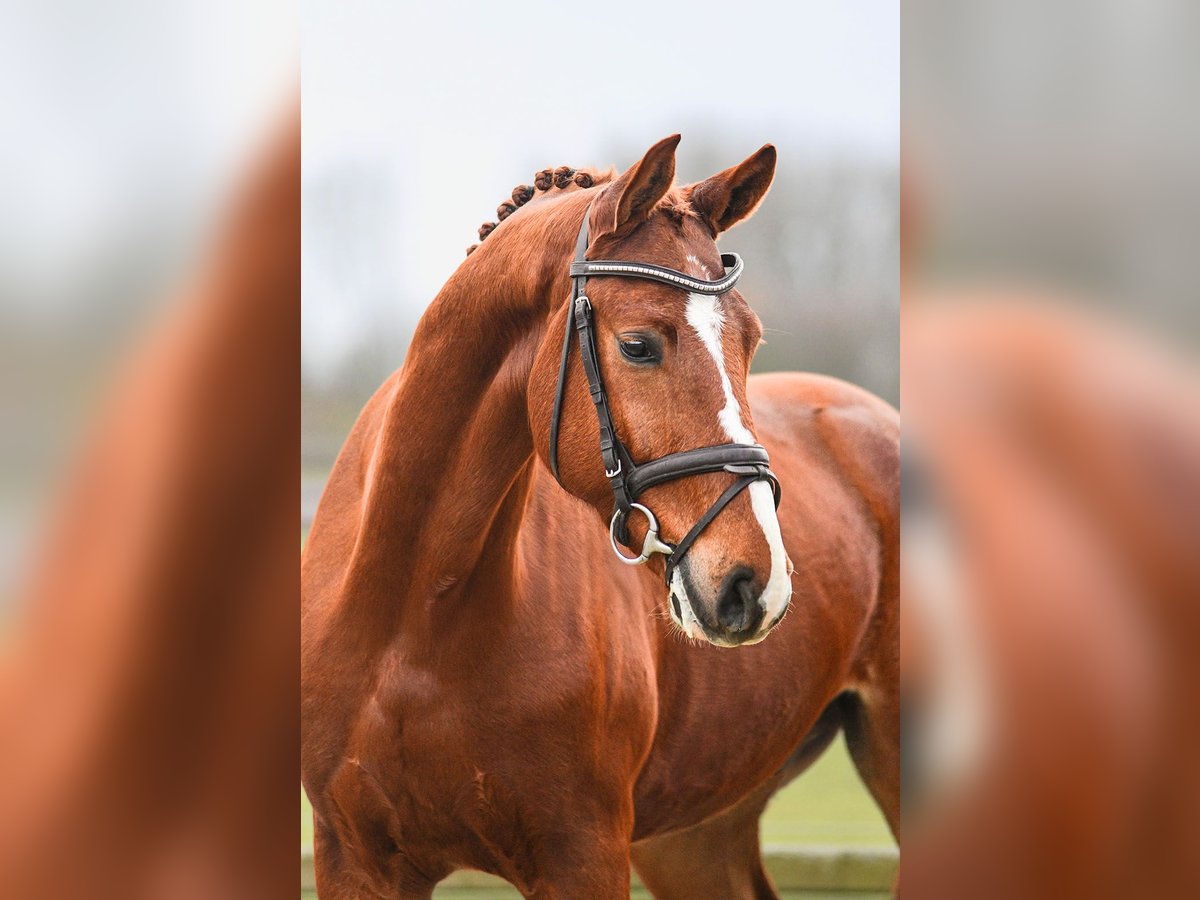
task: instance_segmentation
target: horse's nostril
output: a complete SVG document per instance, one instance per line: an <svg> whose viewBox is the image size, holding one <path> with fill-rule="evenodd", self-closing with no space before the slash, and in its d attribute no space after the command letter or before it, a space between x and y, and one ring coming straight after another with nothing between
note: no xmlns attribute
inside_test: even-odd
<svg viewBox="0 0 1200 900"><path fill-rule="evenodd" d="M758 601L758 593L754 586L753 571L746 567L739 567L728 575L722 587L717 604L717 618L721 626L733 634L743 634L755 631L761 622L764 612Z"/></svg>

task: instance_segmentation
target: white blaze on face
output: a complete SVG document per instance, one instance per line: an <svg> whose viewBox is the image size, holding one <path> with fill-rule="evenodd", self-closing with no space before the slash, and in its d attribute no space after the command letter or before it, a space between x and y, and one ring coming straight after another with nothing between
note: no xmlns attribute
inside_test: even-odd
<svg viewBox="0 0 1200 900"><path fill-rule="evenodd" d="M744 424L741 407L736 398L726 370L722 339L723 311L718 297L693 293L688 296L686 319L710 354L717 369L726 403L718 413L718 421L730 442L756 444L755 437ZM770 550L771 571L760 600L764 610L764 623L770 623L784 610L791 594L791 586L783 543L770 484L758 480L748 487L752 508Z"/></svg>

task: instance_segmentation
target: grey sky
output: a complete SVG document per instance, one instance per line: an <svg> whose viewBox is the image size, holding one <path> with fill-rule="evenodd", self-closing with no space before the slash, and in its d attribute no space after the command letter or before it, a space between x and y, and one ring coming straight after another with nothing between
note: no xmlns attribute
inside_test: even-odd
<svg viewBox="0 0 1200 900"><path fill-rule="evenodd" d="M700 135L731 155L721 165L733 164L769 140L779 146L781 167L806 156L838 154L895 161L899 142L899 9L895 2L616 2L579 8L537 0L487 4L447 3L348 3L306 0L301 15L305 188L356 170L364 182L379 185L372 220L347 224L347 234L330 236L328 221L315 230L307 192L304 347L307 363L318 368L347 351L366 322L391 315L414 318L462 258L472 233L511 188L546 165L630 165L641 150L668 133L682 131L678 176L687 181L711 175L688 164ZM343 239L365 243L351 263L331 261L319 243ZM322 214L339 215L338 189L332 189ZM346 290L343 280L367 277L369 289ZM364 266L380 271L375 277L356 272ZM614 148L626 148L626 158L613 158Z"/></svg>

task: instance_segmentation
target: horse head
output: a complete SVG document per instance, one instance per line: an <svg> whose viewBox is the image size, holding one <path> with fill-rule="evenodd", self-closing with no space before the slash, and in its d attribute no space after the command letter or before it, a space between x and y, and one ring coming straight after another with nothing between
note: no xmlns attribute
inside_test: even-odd
<svg viewBox="0 0 1200 900"><path fill-rule="evenodd" d="M719 465L719 457L757 444L745 389L750 365L763 333L760 321L737 289L718 292L725 271L715 238L753 213L770 186L776 162L776 150L769 144L740 164L695 184L674 186L676 135L659 142L621 176L590 188L580 251L589 260L633 261L654 271L667 270L704 284L689 290L689 280L653 280L641 277L591 277L586 286L590 334L571 340L579 309L559 296L533 362L527 395L530 425L538 455L553 468L563 488L596 508L628 548L643 548L643 560L666 569L668 614L686 635L724 647L757 642L782 618L791 595L790 570L777 517L774 479L764 465ZM718 464L696 474L680 474L646 487L637 497L637 511L621 510L620 460L604 463L597 441L604 438L604 418L598 430L595 377L590 385L581 347L590 339L607 414L621 447L625 468L698 448L717 449ZM713 510L678 560L668 555ZM563 384L556 416L556 385ZM572 205L579 223L582 200Z"/></svg>

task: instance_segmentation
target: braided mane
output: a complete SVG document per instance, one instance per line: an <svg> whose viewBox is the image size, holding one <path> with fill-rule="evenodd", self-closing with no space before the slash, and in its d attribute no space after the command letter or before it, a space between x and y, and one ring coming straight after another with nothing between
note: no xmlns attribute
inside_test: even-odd
<svg viewBox="0 0 1200 900"><path fill-rule="evenodd" d="M479 240L484 241L498 225L521 207L551 194L585 189L612 181L617 176L614 168L602 172L591 168L576 169L566 166L561 166L555 169L544 169L535 174L533 186L522 184L516 186L511 193L511 198L501 202L496 211L497 221L484 222L478 229ZM469 256L479 245L474 243L465 250Z"/></svg>

